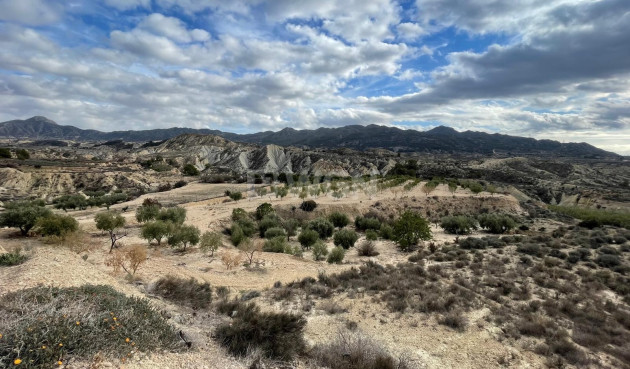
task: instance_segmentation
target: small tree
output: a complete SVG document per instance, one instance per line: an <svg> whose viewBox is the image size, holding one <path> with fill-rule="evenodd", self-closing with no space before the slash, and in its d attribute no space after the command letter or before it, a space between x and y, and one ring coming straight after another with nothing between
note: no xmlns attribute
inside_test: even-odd
<svg viewBox="0 0 630 369"><path fill-rule="evenodd" d="M210 252L210 256L213 257L216 250L222 245L221 236L219 233L206 231L201 237L200 242L200 249L205 253Z"/></svg>
<svg viewBox="0 0 630 369"><path fill-rule="evenodd" d="M16 153L16 157L20 160L25 160L30 158L30 156L29 152L25 149L19 149L15 151Z"/></svg>
<svg viewBox="0 0 630 369"><path fill-rule="evenodd" d="M479 223L481 228L487 229L490 233L499 234L507 232L515 228L517 225L516 221L508 215L504 214L484 214L479 217Z"/></svg>
<svg viewBox="0 0 630 369"><path fill-rule="evenodd" d="M255 189L256 193L259 197L262 197L266 195L268 191L267 192L267 188L263 187L259 187Z"/></svg>
<svg viewBox="0 0 630 369"><path fill-rule="evenodd" d="M493 185L491 184L487 184L485 190L491 194L492 197L497 191L497 188Z"/></svg>
<svg viewBox="0 0 630 369"><path fill-rule="evenodd" d="M194 246L199 243L200 237L200 231L196 226L192 225L182 225L174 228L173 232L169 235L168 239L168 243L171 247L176 248L181 247L181 251L185 251L188 245Z"/></svg>
<svg viewBox="0 0 630 369"><path fill-rule="evenodd" d="M70 215L52 214L45 217L39 218L37 222L37 232L44 236L56 236L64 239L69 233L76 232L79 227L77 220Z"/></svg>
<svg viewBox="0 0 630 369"><path fill-rule="evenodd" d="M283 198L287 196L289 192L289 190L286 186L284 187L277 187L275 190L276 197L278 198L278 197L282 199Z"/></svg>
<svg viewBox="0 0 630 369"><path fill-rule="evenodd" d="M12 157L11 152L8 148L0 148L0 158L10 158Z"/></svg>
<svg viewBox="0 0 630 369"><path fill-rule="evenodd" d="M255 254L256 255L260 256L263 250L261 242L257 242L250 239L245 239L239 244L238 249L243 253L245 260L245 264L250 267L254 261Z"/></svg>
<svg viewBox="0 0 630 369"><path fill-rule="evenodd" d="M287 237L287 241L289 241L291 237L296 235L297 228L299 227L299 223L296 219L290 218L289 219L285 219L282 221L282 225L286 232Z"/></svg>
<svg viewBox="0 0 630 369"><path fill-rule="evenodd" d="M345 249L350 249L348 248L353 247L358 238L357 232L347 229L343 229L336 232L335 233L333 238L335 246L339 246Z"/></svg>
<svg viewBox="0 0 630 369"><path fill-rule="evenodd" d="M468 184L468 188L475 194L478 194L484 190L483 186L480 183L473 181Z"/></svg>
<svg viewBox="0 0 630 369"><path fill-rule="evenodd" d="M302 231L298 237L298 240L302 246L302 247L307 249L314 245L319 239L319 235L317 231L310 229L306 229Z"/></svg>
<svg viewBox="0 0 630 369"><path fill-rule="evenodd" d="M468 234L477 229L477 222L474 218L466 216L448 216L442 218L440 226L446 231L446 233L459 235Z"/></svg>
<svg viewBox="0 0 630 369"><path fill-rule="evenodd" d="M230 237L233 244L238 247L239 244L245 239L245 235L243 232L242 228L237 224L233 224L230 230Z"/></svg>
<svg viewBox="0 0 630 369"><path fill-rule="evenodd" d="M122 269L128 274L134 276L140 265L147 261L147 248L142 245L135 245L130 247L126 247L122 249L118 249L113 252L110 257L105 263L106 265L110 266L114 269L114 273L118 273Z"/></svg>
<svg viewBox="0 0 630 369"><path fill-rule="evenodd" d="M118 229L124 227L126 221L124 217L119 213L111 211L107 211L100 213L96 214L95 218L96 228L100 230L108 232L110 238L111 244L109 252L111 253L116 246L116 242L122 238L126 236L126 233L121 235L117 233Z"/></svg>
<svg viewBox="0 0 630 369"><path fill-rule="evenodd" d="M319 240L318 239L312 247L312 252L314 261L319 261L324 259L324 257L328 254L328 250L326 245L321 241Z"/></svg>
<svg viewBox="0 0 630 369"><path fill-rule="evenodd" d="M153 220L157 218L160 211L161 206L157 204L152 204L150 205L142 205L136 209L136 220L142 223L147 222Z"/></svg>
<svg viewBox="0 0 630 369"><path fill-rule="evenodd" d="M448 188L453 197L456 191L458 186L456 181L450 181L448 184Z"/></svg>
<svg viewBox="0 0 630 369"><path fill-rule="evenodd" d="M401 216L393 225L393 240L398 243L399 248L403 251L412 251L418 243L419 240L428 240L432 237L428 222L421 216L417 213L409 211L405 211Z"/></svg>
<svg viewBox="0 0 630 369"><path fill-rule="evenodd" d="M143 225L141 229L141 237L147 240L150 244L152 240L156 240L158 246L161 245L161 240L166 237L170 235L172 228L172 223L161 221L154 221L152 222L148 222Z"/></svg>
<svg viewBox="0 0 630 369"><path fill-rule="evenodd" d="M306 200L308 201L303 201L301 205L300 204L300 209L307 212L311 212L315 210L317 207L317 203L313 200Z"/></svg>
<svg viewBox="0 0 630 369"><path fill-rule="evenodd" d="M43 201L18 201L14 202L7 202L5 205L5 210L0 215L0 226L14 228L19 228L22 235L27 236L29 231L35 226L39 218L49 216L53 213L49 209L45 208Z"/></svg>
<svg viewBox="0 0 630 369"><path fill-rule="evenodd" d="M422 190L425 194L427 196L436 189L437 185L438 184L432 181L429 181L422 186Z"/></svg>

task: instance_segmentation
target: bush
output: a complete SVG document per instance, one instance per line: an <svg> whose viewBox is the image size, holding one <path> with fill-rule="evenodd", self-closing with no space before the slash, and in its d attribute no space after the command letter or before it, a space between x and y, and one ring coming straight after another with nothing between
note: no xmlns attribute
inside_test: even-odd
<svg viewBox="0 0 630 369"><path fill-rule="evenodd" d="M65 211L72 209L78 209L83 210L87 208L88 202L86 198L82 195L78 194L72 195L64 195L57 198L53 199L52 203L56 209L61 209ZM99 205L103 203L101 196L98 201Z"/></svg>
<svg viewBox="0 0 630 369"><path fill-rule="evenodd" d="M0 300L0 319L3 323L2 338L0 342L0 367L10 367L16 359L20 359L27 368L46 369L58 366L58 361L68 362L78 360L91 360L98 352L106 357L117 358L135 350L146 352L178 349L179 339L175 331L147 300L135 297L128 297L109 286L86 285L81 287L62 288L50 287L36 287L6 294Z"/></svg>
<svg viewBox="0 0 630 369"><path fill-rule="evenodd" d="M250 220L250 216L249 215L244 209L240 208L237 208L233 209L231 217L233 221L238 221L243 220L245 219Z"/></svg>
<svg viewBox="0 0 630 369"><path fill-rule="evenodd" d="M334 226L338 228L342 228L349 224L349 218L345 214L338 212L334 212L328 216L328 219Z"/></svg>
<svg viewBox="0 0 630 369"><path fill-rule="evenodd" d="M561 206L554 206L550 205L549 208L554 211L582 220L581 226L589 228L594 228L603 225L610 225L630 229L630 212L616 211L601 209L592 209L575 207Z"/></svg>
<svg viewBox="0 0 630 369"><path fill-rule="evenodd" d="M196 166L192 164L186 164L182 169L182 174L186 176L198 176L200 173Z"/></svg>
<svg viewBox="0 0 630 369"><path fill-rule="evenodd" d="M357 230L365 231L369 229L378 230L381 228L381 223L378 218L369 217L365 218L360 216L355 218L355 226Z"/></svg>
<svg viewBox="0 0 630 369"><path fill-rule="evenodd" d="M15 202L9 202L5 203L5 210L0 215L0 226L2 227L19 228L22 235L26 236L31 229L35 226L39 218L45 217L50 215L53 213L49 209L45 208L43 201L17 201Z"/></svg>
<svg viewBox="0 0 630 369"><path fill-rule="evenodd" d="M18 149L14 152L16 153L16 157L20 160L25 160L30 158L30 156L29 152L25 149Z"/></svg>
<svg viewBox="0 0 630 369"><path fill-rule="evenodd" d="M170 222L177 225L180 225L184 223L186 219L186 209L181 207L173 207L169 208L162 208L159 212L155 219L166 222Z"/></svg>
<svg viewBox="0 0 630 369"><path fill-rule="evenodd" d="M331 264L333 263L340 264L343 260L345 256L345 252L343 248L339 247L334 247L330 252L327 259L327 262Z"/></svg>
<svg viewBox="0 0 630 369"><path fill-rule="evenodd" d="M274 238L279 236L286 237L286 233L284 229L280 227L273 227L271 228L270 228L265 231L264 238L269 239Z"/></svg>
<svg viewBox="0 0 630 369"><path fill-rule="evenodd" d="M261 312L259 307L252 303L240 303L236 308L236 313L231 322L224 323L217 327L215 334L216 339L234 355L243 356L247 354L253 349L260 350L261 354L275 359L290 360L304 351L305 345L303 335L303 331L307 321L301 316L288 313Z"/></svg>
<svg viewBox="0 0 630 369"><path fill-rule="evenodd" d="M319 365L331 369L410 369L411 365L403 358L395 359L389 354L383 346L370 338L358 333L353 334L347 333L339 333L336 339L326 344L320 344L315 347L313 351L313 356Z"/></svg>
<svg viewBox="0 0 630 369"><path fill-rule="evenodd" d="M235 223L236 224L233 224L230 230L230 235L231 241L234 245L235 246L239 247L238 246L246 237L242 229L239 224Z"/></svg>
<svg viewBox="0 0 630 369"><path fill-rule="evenodd" d="M236 202L237 202L243 198L243 196L241 192L230 192L229 195L230 199L231 199Z"/></svg>
<svg viewBox="0 0 630 369"><path fill-rule="evenodd" d="M37 232L44 236L56 236L64 239L69 233L76 232L79 227L77 220L71 216L67 215L61 215L54 214L40 218L37 223Z"/></svg>
<svg viewBox="0 0 630 369"><path fill-rule="evenodd" d="M378 238L379 233L377 231L370 229L366 231L366 239L372 241L376 241Z"/></svg>
<svg viewBox="0 0 630 369"><path fill-rule="evenodd" d="M369 240L367 240L362 243L357 249L358 255L361 256L371 257L374 256L378 256L379 254L376 250L375 246L373 242Z"/></svg>
<svg viewBox="0 0 630 369"><path fill-rule="evenodd" d="M266 216L271 214L275 214L275 211L270 203L265 202L257 207L255 213L256 219L261 220Z"/></svg>
<svg viewBox="0 0 630 369"><path fill-rule="evenodd" d="M543 257L546 253L545 250L538 244L528 243L526 244L522 244L517 247L517 251L523 253L530 255L539 257Z"/></svg>
<svg viewBox="0 0 630 369"><path fill-rule="evenodd" d="M328 250L326 245L321 241L319 240L315 240L317 241L313 244L312 249L313 258L315 261L319 261L324 259L324 257L328 254Z"/></svg>
<svg viewBox="0 0 630 369"><path fill-rule="evenodd" d="M474 250L479 249L483 249L487 248L488 244L483 239L471 237L467 238L459 241L459 246L463 249L472 249Z"/></svg>
<svg viewBox="0 0 630 369"><path fill-rule="evenodd" d="M432 238L431 232L427 221L418 214L410 211L406 211L401 216L394 224L393 229L394 239L402 251L412 251L418 243L419 240L428 240Z"/></svg>
<svg viewBox="0 0 630 369"><path fill-rule="evenodd" d="M380 237L387 240L391 240L393 237L393 229L390 225L386 224L382 224L379 231Z"/></svg>
<svg viewBox="0 0 630 369"><path fill-rule="evenodd" d="M472 231L477 229L477 222L474 218L466 216L448 216L442 218L441 222L441 226L445 231L446 233L459 235L468 234L472 233Z"/></svg>
<svg viewBox="0 0 630 369"><path fill-rule="evenodd" d="M336 232L335 233L333 238L335 246L339 246L345 249L350 249L348 248L353 247L358 238L357 232L351 230L343 229Z"/></svg>
<svg viewBox="0 0 630 369"><path fill-rule="evenodd" d="M309 212L311 212L315 210L317 206L317 203L313 200L305 200L307 201L303 201L299 208L304 211Z"/></svg>
<svg viewBox="0 0 630 369"><path fill-rule="evenodd" d="M615 267L621 264L621 260L620 259L617 255L607 254L600 254L595 260L595 262L599 265L603 267L610 268Z"/></svg>
<svg viewBox="0 0 630 369"><path fill-rule="evenodd" d="M267 215L260 221L258 226L260 237L264 237L267 230L271 228L281 228L281 224L279 218L275 215Z"/></svg>
<svg viewBox="0 0 630 369"><path fill-rule="evenodd" d="M12 157L11 152L8 148L0 148L0 158L10 158Z"/></svg>
<svg viewBox="0 0 630 369"><path fill-rule="evenodd" d="M513 218L508 215L502 214L484 214L479 217L479 224L481 228L486 229L491 233L497 234L501 234L509 231L517 227L517 225Z"/></svg>
<svg viewBox="0 0 630 369"><path fill-rule="evenodd" d="M306 229L302 231L298 237L298 240L302 246L303 247L308 249L309 248L316 243L319 239L319 235L317 231L310 229Z"/></svg>
<svg viewBox="0 0 630 369"><path fill-rule="evenodd" d="M160 296L177 304L190 306L194 309L207 308L210 304L212 300L212 289L210 284L206 282L200 283L195 278L185 279L169 275L159 279L152 287L151 291L155 294Z"/></svg>
<svg viewBox="0 0 630 369"><path fill-rule="evenodd" d="M28 256L22 254L20 249L17 249L11 252L0 254L0 266L13 266L21 264L25 262L28 258Z"/></svg>
<svg viewBox="0 0 630 369"><path fill-rule="evenodd" d="M267 252L280 253L287 253L291 254L293 250L292 250L290 246L287 242L284 236L279 236L274 238L266 240L263 246L263 251Z"/></svg>
<svg viewBox="0 0 630 369"><path fill-rule="evenodd" d="M460 331L464 331L466 328L468 323L466 317L462 315L462 311L453 311L438 319L438 323L449 327L455 330Z"/></svg>
<svg viewBox="0 0 630 369"><path fill-rule="evenodd" d="M318 218L308 223L307 228L316 231L318 234L320 239L325 239L333 235L334 228L333 224L327 220L323 218Z"/></svg>

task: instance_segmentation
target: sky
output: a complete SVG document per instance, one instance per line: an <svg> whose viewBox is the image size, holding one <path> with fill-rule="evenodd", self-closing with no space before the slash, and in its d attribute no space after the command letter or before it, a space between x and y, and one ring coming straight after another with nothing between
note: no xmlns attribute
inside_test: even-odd
<svg viewBox="0 0 630 369"><path fill-rule="evenodd" d="M176 127L208 128L240 133L291 128L301 129L376 124L423 130L440 125L469 130L553 139L563 142L587 142L610 151L630 155L630 0L420 0L412 1L368 0L228 0L0 0L0 121L43 115L61 124L106 131Z"/></svg>

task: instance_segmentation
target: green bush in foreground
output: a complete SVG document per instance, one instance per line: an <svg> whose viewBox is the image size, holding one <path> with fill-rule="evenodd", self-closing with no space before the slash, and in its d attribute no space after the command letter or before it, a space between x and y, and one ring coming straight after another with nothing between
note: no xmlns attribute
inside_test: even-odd
<svg viewBox="0 0 630 369"><path fill-rule="evenodd" d="M13 366L14 360L20 359L24 367L40 369L58 367L58 361L64 363L71 359L90 359L99 352L107 357L116 358L125 357L134 350L145 352L174 349L178 347L178 338L174 330L156 310L144 299L126 296L107 286L86 285L81 287L64 288L48 287L38 287L17 291L4 295L0 300L0 319L3 323L2 332L3 336L0 340L0 367L7 368Z"/></svg>
<svg viewBox="0 0 630 369"><path fill-rule="evenodd" d="M341 247L336 247L332 249L328 255L327 262L331 264L335 263L336 264L340 264L343 260L345 256L345 250Z"/></svg>
<svg viewBox="0 0 630 369"><path fill-rule="evenodd" d="M304 351L305 345L303 335L303 331L307 321L301 316L288 313L261 312L259 307L252 303L246 304L240 303L236 308L236 313L234 319L219 326L215 332L216 339L227 348L230 353L237 356L244 356L253 349L259 349L263 355L275 359L290 360Z"/></svg>
<svg viewBox="0 0 630 369"><path fill-rule="evenodd" d="M8 253L0 254L0 266L13 266L21 264L25 262L28 258L29 257L23 254L22 254L20 250L18 249Z"/></svg>
<svg viewBox="0 0 630 369"><path fill-rule="evenodd" d="M345 249L350 249L348 248L353 247L358 238L357 232L351 230L343 229L336 232L335 233L333 238L335 246L339 246Z"/></svg>

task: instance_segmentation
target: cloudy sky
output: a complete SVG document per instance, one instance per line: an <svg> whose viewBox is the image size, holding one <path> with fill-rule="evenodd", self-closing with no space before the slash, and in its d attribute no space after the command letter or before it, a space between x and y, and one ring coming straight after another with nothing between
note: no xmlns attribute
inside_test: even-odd
<svg viewBox="0 0 630 369"><path fill-rule="evenodd" d="M630 154L630 0L427 0L405 1L373 0L228 0L0 0L0 121L43 115L60 123L103 130L163 128L172 126L205 127L235 132L340 126L351 124L383 124L422 130L443 124L461 130L478 130L568 141L584 141L618 153Z"/></svg>

